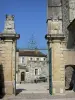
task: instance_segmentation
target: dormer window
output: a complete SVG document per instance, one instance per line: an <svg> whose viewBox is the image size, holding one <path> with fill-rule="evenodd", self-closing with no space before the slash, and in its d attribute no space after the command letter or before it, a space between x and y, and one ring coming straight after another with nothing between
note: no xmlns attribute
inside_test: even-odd
<svg viewBox="0 0 75 100"><path fill-rule="evenodd" d="M39 61L39 58L37 58L37 61Z"/></svg>

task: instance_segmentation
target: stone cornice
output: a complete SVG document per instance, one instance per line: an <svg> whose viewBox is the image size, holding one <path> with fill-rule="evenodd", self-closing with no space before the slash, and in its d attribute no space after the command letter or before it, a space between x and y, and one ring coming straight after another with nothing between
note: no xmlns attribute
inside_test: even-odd
<svg viewBox="0 0 75 100"><path fill-rule="evenodd" d="M15 40L20 38L20 34L11 34L1 33L0 36L0 38L4 40L7 39L12 39L13 40L14 39Z"/></svg>
<svg viewBox="0 0 75 100"><path fill-rule="evenodd" d="M46 21L47 24L49 20L53 21L54 20L59 21L60 20L61 22L62 18L54 19L52 18L48 18Z"/></svg>
<svg viewBox="0 0 75 100"><path fill-rule="evenodd" d="M46 34L45 37L48 41L51 40L64 40L65 39L65 35L63 34Z"/></svg>

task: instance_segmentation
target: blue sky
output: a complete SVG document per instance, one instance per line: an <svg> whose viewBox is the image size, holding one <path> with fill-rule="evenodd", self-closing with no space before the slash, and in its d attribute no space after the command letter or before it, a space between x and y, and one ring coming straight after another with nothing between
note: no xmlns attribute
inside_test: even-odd
<svg viewBox="0 0 75 100"><path fill-rule="evenodd" d="M0 0L0 32L3 32L4 26L5 16L6 14L10 14L15 16L15 28L17 33L20 34L20 39L18 41L18 47L21 48L27 48L29 44L29 40L30 41L33 33L34 37L34 41L35 40L38 47L41 48L45 48L47 44L46 45L46 41L45 38L44 38L47 32L46 16L47 13L46 12L47 8L46 10L47 6L46 8L46 3L47 5L46 0Z"/></svg>

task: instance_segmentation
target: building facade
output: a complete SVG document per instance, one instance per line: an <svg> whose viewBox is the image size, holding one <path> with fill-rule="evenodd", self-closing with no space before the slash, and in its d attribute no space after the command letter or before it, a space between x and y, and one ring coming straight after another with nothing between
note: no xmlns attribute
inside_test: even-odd
<svg viewBox="0 0 75 100"><path fill-rule="evenodd" d="M71 89L75 88L71 86L75 86L73 84L72 76L73 78L73 73L75 70L75 54L74 41L72 33L75 33L73 32L72 31L72 27L68 28L70 24L73 20L75 17L75 0L46 0L48 1L47 4L47 16L48 14L47 18L48 32L48 34L44 37L48 40L47 42L49 50L49 61L50 59L49 65L51 69L50 80L50 93L53 94L64 94L66 90L67 89L73 88Z"/></svg>
<svg viewBox="0 0 75 100"><path fill-rule="evenodd" d="M19 64L17 69L16 78L17 83L30 83L28 82L33 83L36 78L42 77L46 77L48 82L48 77L49 77L48 73L49 75L48 70L48 66L47 55L37 50L19 50L19 57L18 61L19 59Z"/></svg>

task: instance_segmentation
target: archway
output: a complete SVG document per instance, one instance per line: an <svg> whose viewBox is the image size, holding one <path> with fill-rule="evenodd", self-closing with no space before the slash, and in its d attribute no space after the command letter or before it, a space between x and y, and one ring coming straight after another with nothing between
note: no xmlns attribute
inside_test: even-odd
<svg viewBox="0 0 75 100"><path fill-rule="evenodd" d="M72 90L74 88L75 80L75 65L67 65L65 68L65 89L68 90Z"/></svg>
<svg viewBox="0 0 75 100"><path fill-rule="evenodd" d="M25 81L25 72L21 72L21 81Z"/></svg>

